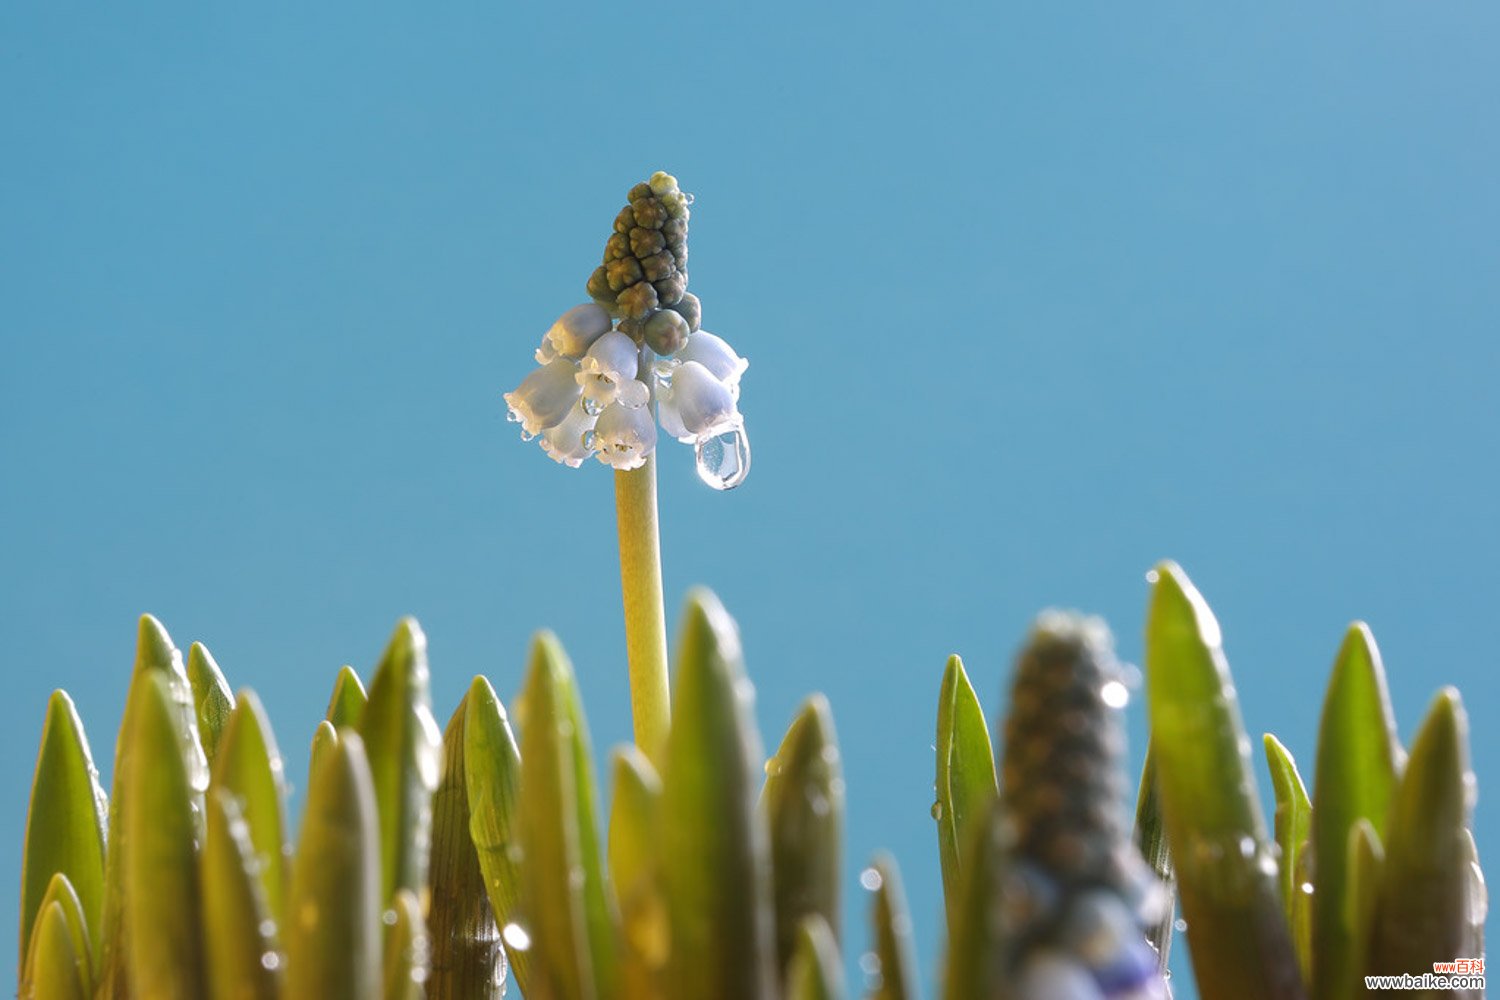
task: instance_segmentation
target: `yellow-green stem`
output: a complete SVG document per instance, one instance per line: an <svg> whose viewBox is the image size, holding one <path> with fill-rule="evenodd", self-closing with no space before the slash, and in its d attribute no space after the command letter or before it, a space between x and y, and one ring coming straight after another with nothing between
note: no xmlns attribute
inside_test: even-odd
<svg viewBox="0 0 1500 1000"><path fill-rule="evenodd" d="M654 762L665 745L670 716L666 626L662 584L654 454L638 469L614 473L624 612L635 742Z"/></svg>

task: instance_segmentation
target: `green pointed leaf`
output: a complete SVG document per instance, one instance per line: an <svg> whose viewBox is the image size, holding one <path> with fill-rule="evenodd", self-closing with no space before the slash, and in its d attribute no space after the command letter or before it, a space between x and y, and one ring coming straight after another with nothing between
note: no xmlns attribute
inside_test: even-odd
<svg viewBox="0 0 1500 1000"><path fill-rule="evenodd" d="M520 861L522 854L518 806L521 758L505 712L488 679L477 675L468 691L464 728L465 781L470 819L470 833L484 878L489 901L499 927L513 978L523 995L530 988L530 954L520 920L520 899L523 891Z"/></svg>
<svg viewBox="0 0 1500 1000"><path fill-rule="evenodd" d="M36 918L34 938L27 962L27 978L30 984L30 1000L86 1000L90 995L85 977L89 961L87 954L79 954L74 936L63 907L59 902L53 901L42 908Z"/></svg>
<svg viewBox="0 0 1500 1000"><path fill-rule="evenodd" d="M776 992L774 922L768 836L764 818L755 807L762 770L762 746L753 721L750 684L744 675L738 629L715 597L704 589L690 593L679 643L673 697L673 722L664 756L662 803L662 847L672 943L667 980L669 1000L759 1000Z"/></svg>
<svg viewBox="0 0 1500 1000"><path fill-rule="evenodd" d="M317 726L310 747L309 782L330 750L338 745L339 735L333 725L325 720L321 720Z"/></svg>
<svg viewBox="0 0 1500 1000"><path fill-rule="evenodd" d="M1379 912L1366 971L1373 973L1432 972L1433 956L1474 957L1460 951L1472 938L1470 897L1471 873L1467 830L1473 802L1473 777L1470 771L1467 718L1457 691L1447 687L1436 697L1413 742L1410 756L1396 792L1383 836L1385 849Z"/></svg>
<svg viewBox="0 0 1500 1000"><path fill-rule="evenodd" d="M965 832L967 821L997 794L998 783L988 728L981 707L959 657L954 655L947 661L940 691L936 743L936 798L932 814L936 821L947 918L951 932L965 871L961 849L967 841Z"/></svg>
<svg viewBox="0 0 1500 1000"><path fill-rule="evenodd" d="M51 879L35 916L39 918L48 911L60 907L65 919L69 938L69 953L75 960L74 964L76 983L85 996L93 990L90 933L78 895L65 875L59 872ZM31 963L41 960L44 964L54 961L58 949L56 944L44 945L34 937L32 949L21 966L21 985L18 995L24 998L40 995L33 980L34 970ZM39 959L38 948L45 948L49 954Z"/></svg>
<svg viewBox="0 0 1500 1000"><path fill-rule="evenodd" d="M1000 908L992 904L998 896L1005 867L1003 847L1005 833L1002 807L997 792L986 803L978 804L965 828L965 856L968 860L964 879L957 886L957 904L952 913L944 963L943 996L949 1000L1006 997L1010 991L1009 949L1005 932L998 922Z"/></svg>
<svg viewBox="0 0 1500 1000"><path fill-rule="evenodd" d="M356 728L360 726L368 700L367 695L358 675L350 665L344 665L339 671L326 713L326 719L336 728L345 727Z"/></svg>
<svg viewBox="0 0 1500 1000"><path fill-rule="evenodd" d="M895 858L882 852L877 854L871 867L861 874L861 882L867 889L873 885L874 903L872 910L875 934L875 955L878 961L878 982L868 1000L920 1000L912 925Z"/></svg>
<svg viewBox="0 0 1500 1000"><path fill-rule="evenodd" d="M160 622L146 614L139 621L134 671L117 742L109 807L104 899L100 937L99 1000L125 1000L133 994L127 969L131 934L126 907L124 862L129 817L122 793L130 779L133 763L133 732L137 707L144 699L136 693L155 677L163 679L169 692L174 731L181 746L192 802L197 807L195 829L201 837L202 791L207 782L207 765L197 727L192 691L180 654Z"/></svg>
<svg viewBox="0 0 1500 1000"><path fill-rule="evenodd" d="M391 912L394 918L387 927L384 945L384 983L383 1000L424 1000L424 984L429 976L430 943L417 897L410 889L399 889L395 895Z"/></svg>
<svg viewBox="0 0 1500 1000"><path fill-rule="evenodd" d="M1306 980L1311 970L1311 928L1307 920L1310 911L1306 904L1308 894L1302 890L1298 872L1303 870L1300 854L1311 832L1311 804L1293 757L1274 735L1265 733L1263 741L1276 802L1274 823L1275 837L1279 850L1278 884L1284 913L1298 954L1299 966Z"/></svg>
<svg viewBox="0 0 1500 1000"><path fill-rule="evenodd" d="M400 621L375 673L359 729L367 751L374 784L381 836L382 898L388 901L399 887L422 892L426 884L430 844L431 798L437 784L441 739L431 712L425 636L414 618Z"/></svg>
<svg viewBox="0 0 1500 1000"><path fill-rule="evenodd" d="M805 701L768 766L761 801L770 834L779 969L784 976L799 945L804 917L818 915L836 942L839 938L844 806L844 783L830 707L825 696L816 693Z"/></svg>
<svg viewBox="0 0 1500 1000"><path fill-rule="evenodd" d="M1132 838L1143 858L1160 881L1166 894L1166 903L1158 920L1148 929L1147 938L1157 957L1157 972L1167 974L1173 933L1177 891L1165 826L1160 810L1160 802L1155 774L1155 741L1153 737L1148 744L1139 787L1136 813Z"/></svg>
<svg viewBox="0 0 1500 1000"><path fill-rule="evenodd" d="M525 694L527 718L522 737L520 813L526 894L524 908L532 945L533 968L544 994L563 1000L591 1000L612 997L617 991L616 920L604 880L591 749L570 664L554 636L543 632L534 641Z"/></svg>
<svg viewBox="0 0 1500 1000"><path fill-rule="evenodd" d="M799 926L793 958L788 966L787 983L787 1000L842 1000L845 994L839 948L834 934L824 919L815 912L805 917Z"/></svg>
<svg viewBox="0 0 1500 1000"><path fill-rule="evenodd" d="M311 780L291 880L285 941L287 957L283 1000L367 1000L378 995L382 985L382 957L379 831L372 780L364 745L357 733L347 730L327 749Z"/></svg>
<svg viewBox="0 0 1500 1000"><path fill-rule="evenodd" d="M192 692L199 733L206 760L211 767L224 729L235 703L234 697L217 663L203 644L195 642L189 647L186 670Z"/></svg>
<svg viewBox="0 0 1500 1000"><path fill-rule="evenodd" d="M623 941L620 957L622 996L628 1000L654 1000L662 994L660 976L670 951L668 916L661 886L660 839L660 812L661 784L651 763L637 747L629 745L616 749L613 755L613 794L608 839L609 868L621 918Z"/></svg>
<svg viewBox="0 0 1500 1000"><path fill-rule="evenodd" d="M1203 1000L1290 1000L1304 996L1299 968L1277 891L1275 861L1258 800L1235 689L1222 651L1219 625L1205 601L1180 568L1169 561L1157 567L1147 623L1146 648L1149 717L1156 754L1154 769L1198 986Z"/></svg>
<svg viewBox="0 0 1500 1000"><path fill-rule="evenodd" d="M452 715L444 732L442 769L433 802L430 903L427 922L432 945L431 974L427 984L427 1000L498 1000L503 995L506 965L498 929L470 831L471 816L468 804L465 751L469 697L467 693Z"/></svg>
<svg viewBox="0 0 1500 1000"><path fill-rule="evenodd" d="M261 890L270 918L279 924L284 922L290 849L287 837L286 796L281 758L268 719L258 698L251 689L243 689L229 717L211 773L211 788L223 790L234 797L235 812L245 825Z"/></svg>
<svg viewBox="0 0 1500 1000"><path fill-rule="evenodd" d="M21 880L21 923L18 968L24 968L34 922L54 875L64 874L79 898L83 915L95 935L100 927L104 892L105 827L107 804L95 770L83 726L68 695L59 689L50 697L37 759L26 828Z"/></svg>
<svg viewBox="0 0 1500 1000"><path fill-rule="evenodd" d="M181 712L168 675L152 671L132 685L130 697L134 723L129 735L131 760L122 792L125 819L124 862L125 916L129 926L129 970L134 991L153 1000L198 1000L205 992L198 848L202 838L202 796L191 784L182 738Z"/></svg>
<svg viewBox="0 0 1500 1000"><path fill-rule="evenodd" d="M240 801L227 787L212 787L206 801L207 817L202 863L204 932L210 1000L278 1000L281 980L281 960L276 931L260 875L260 864L250 830L240 811Z"/></svg>
<svg viewBox="0 0 1500 1000"><path fill-rule="evenodd" d="M1350 929L1357 986L1363 987L1363 970L1370 966L1371 950L1380 902L1381 876L1384 860L1381 844L1372 824L1360 818L1350 832L1350 844L1347 852L1348 866L1345 922Z"/></svg>
<svg viewBox="0 0 1500 1000"><path fill-rule="evenodd" d="M1351 829L1360 818L1370 822L1377 836L1382 836L1403 761L1380 655L1368 627L1358 621L1349 628L1335 662L1322 709L1314 779L1311 848L1314 856L1313 937L1314 942L1313 993L1322 1000L1348 1000L1363 995L1363 984L1355 967L1352 932L1347 923L1347 854Z"/></svg>

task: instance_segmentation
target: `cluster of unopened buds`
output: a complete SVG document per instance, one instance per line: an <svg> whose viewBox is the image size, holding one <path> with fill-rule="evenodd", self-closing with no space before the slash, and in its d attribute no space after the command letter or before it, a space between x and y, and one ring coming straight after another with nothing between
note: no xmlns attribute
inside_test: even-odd
<svg viewBox="0 0 1500 1000"><path fill-rule="evenodd" d="M641 467L657 446L658 430L694 447L699 476L713 488L729 489L744 481L750 462L749 442L738 406L740 379L748 365L723 339L701 328L701 302L687 290L687 225L692 197L679 190L675 177L659 172L630 191L629 204L618 215L601 264L586 286L594 301L569 309L548 329L535 355L538 365L514 391L505 394L510 420L521 424L523 439L538 439L544 451L557 462L576 468L591 456L619 471Z"/></svg>

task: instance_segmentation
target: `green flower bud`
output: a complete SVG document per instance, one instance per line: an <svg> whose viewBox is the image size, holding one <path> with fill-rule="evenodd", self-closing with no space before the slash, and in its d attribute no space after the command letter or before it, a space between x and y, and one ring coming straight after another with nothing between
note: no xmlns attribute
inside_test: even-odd
<svg viewBox="0 0 1500 1000"><path fill-rule="evenodd" d="M664 223L660 232L669 247L675 249L685 245L688 232L688 225L684 218L670 218Z"/></svg>
<svg viewBox="0 0 1500 1000"><path fill-rule="evenodd" d="M640 319L647 316L658 307L659 301L655 288L648 282L640 281L621 291L617 298L617 305L623 317Z"/></svg>
<svg viewBox="0 0 1500 1000"><path fill-rule="evenodd" d="M632 257L627 257L611 262L605 266L610 289L616 292L620 292L632 285L641 281L644 276L640 264Z"/></svg>
<svg viewBox="0 0 1500 1000"><path fill-rule="evenodd" d="M597 267L588 280L586 288L587 292L592 298L613 304L615 293L610 287L605 266Z"/></svg>
<svg viewBox="0 0 1500 1000"><path fill-rule="evenodd" d="M646 185L652 193L661 196L678 190L678 182L675 176L662 171L655 171Z"/></svg>
<svg viewBox="0 0 1500 1000"><path fill-rule="evenodd" d="M675 271L674 255L664 250L640 260L640 266L646 280L653 282L667 277Z"/></svg>
<svg viewBox="0 0 1500 1000"><path fill-rule="evenodd" d="M611 262L631 255L630 239L623 234L613 233L607 241L603 261L606 265Z"/></svg>
<svg viewBox="0 0 1500 1000"><path fill-rule="evenodd" d="M670 307L678 304L687 288L687 277L685 273L674 269L671 273L664 278L653 282L661 305Z"/></svg>
<svg viewBox="0 0 1500 1000"><path fill-rule="evenodd" d="M614 231L621 234L626 234L637 225L634 210L628 205L618 214L614 223Z"/></svg>
<svg viewBox="0 0 1500 1000"><path fill-rule="evenodd" d="M659 193L654 191L650 183L642 182L633 186L628 193L627 200L633 203L650 197L655 193Z"/></svg>
<svg viewBox="0 0 1500 1000"><path fill-rule="evenodd" d="M638 258L643 259L660 252L666 247L666 241L661 231L639 227L631 230L629 237L629 244L630 252Z"/></svg>
<svg viewBox="0 0 1500 1000"><path fill-rule="evenodd" d="M650 198L633 203L632 208L637 225L651 229L660 229L668 219L668 211L661 201L655 198Z"/></svg>
<svg viewBox="0 0 1500 1000"><path fill-rule="evenodd" d="M646 345L659 355L673 355L685 345L690 332L687 322L682 315L670 309L664 309L655 313L644 323L643 330Z"/></svg>
<svg viewBox="0 0 1500 1000"><path fill-rule="evenodd" d="M678 302L672 305L671 309L681 315L687 321L690 332L697 332L701 327L701 304L697 296L689 292L684 292ZM679 271L683 278L686 283L686 274Z"/></svg>

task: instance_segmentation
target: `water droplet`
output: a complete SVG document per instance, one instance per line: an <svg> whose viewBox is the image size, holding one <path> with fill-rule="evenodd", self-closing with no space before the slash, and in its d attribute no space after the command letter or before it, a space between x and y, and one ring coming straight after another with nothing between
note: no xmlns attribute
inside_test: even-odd
<svg viewBox="0 0 1500 1000"><path fill-rule="evenodd" d="M1312 895L1314 892L1314 885L1310 882L1304 881L1299 886L1299 890L1306 895Z"/></svg>
<svg viewBox="0 0 1500 1000"><path fill-rule="evenodd" d="M398 915L394 909L386 909L381 916L382 923L388 926L395 926L398 919Z"/></svg>
<svg viewBox="0 0 1500 1000"><path fill-rule="evenodd" d="M521 417L517 411L513 409L509 409L507 412L506 417L507 422L513 423L517 423L521 422Z"/></svg>
<svg viewBox="0 0 1500 1000"><path fill-rule="evenodd" d="M1108 706L1112 708L1123 708L1129 701L1129 692L1125 684L1118 680L1110 680L1101 687L1100 694L1101 700Z"/></svg>
<svg viewBox="0 0 1500 1000"><path fill-rule="evenodd" d="M267 951L261 955L260 962L263 968L269 971L275 971L280 967L281 963L280 955L274 951Z"/></svg>
<svg viewBox="0 0 1500 1000"><path fill-rule="evenodd" d="M520 924L512 922L505 925L502 931L502 937L506 944L516 951L527 951L531 945L531 939L528 932Z"/></svg>
<svg viewBox="0 0 1500 1000"><path fill-rule="evenodd" d="M1255 839L1247 835L1240 838L1239 843L1239 850L1242 856L1248 859L1254 856L1256 852L1256 844Z"/></svg>
<svg viewBox="0 0 1500 1000"><path fill-rule="evenodd" d="M1173 926L1174 930L1179 933L1185 933L1188 928L1187 920L1179 918L1174 921Z"/></svg>
<svg viewBox="0 0 1500 1000"><path fill-rule="evenodd" d="M591 450L597 450L597 433L591 429L582 434L581 439L581 443L584 448Z"/></svg>
<svg viewBox="0 0 1500 1000"><path fill-rule="evenodd" d="M523 442L529 442L535 439L536 435L523 429L520 436Z"/></svg>
<svg viewBox="0 0 1500 1000"><path fill-rule="evenodd" d="M862 887L867 890L872 891L877 891L883 886L883 878L879 870L873 867L867 867L860 873L859 880Z"/></svg>
<svg viewBox="0 0 1500 1000"><path fill-rule="evenodd" d="M935 820L942 820L944 813L944 808L941 801L935 801L932 805L930 811L931 817Z"/></svg>
<svg viewBox="0 0 1500 1000"><path fill-rule="evenodd" d="M603 408L599 401L589 396L584 396L581 403L583 411L589 416L597 416L602 412Z"/></svg>
<svg viewBox="0 0 1500 1000"><path fill-rule="evenodd" d="M697 472L701 480L714 489L727 490L735 488L745 480L750 469L751 455L748 437L742 428L735 428L727 432L700 440L695 446Z"/></svg>
<svg viewBox="0 0 1500 1000"><path fill-rule="evenodd" d="M878 955L872 951L867 951L860 956L859 965L864 975L872 977L879 976L882 970L882 964Z"/></svg>

